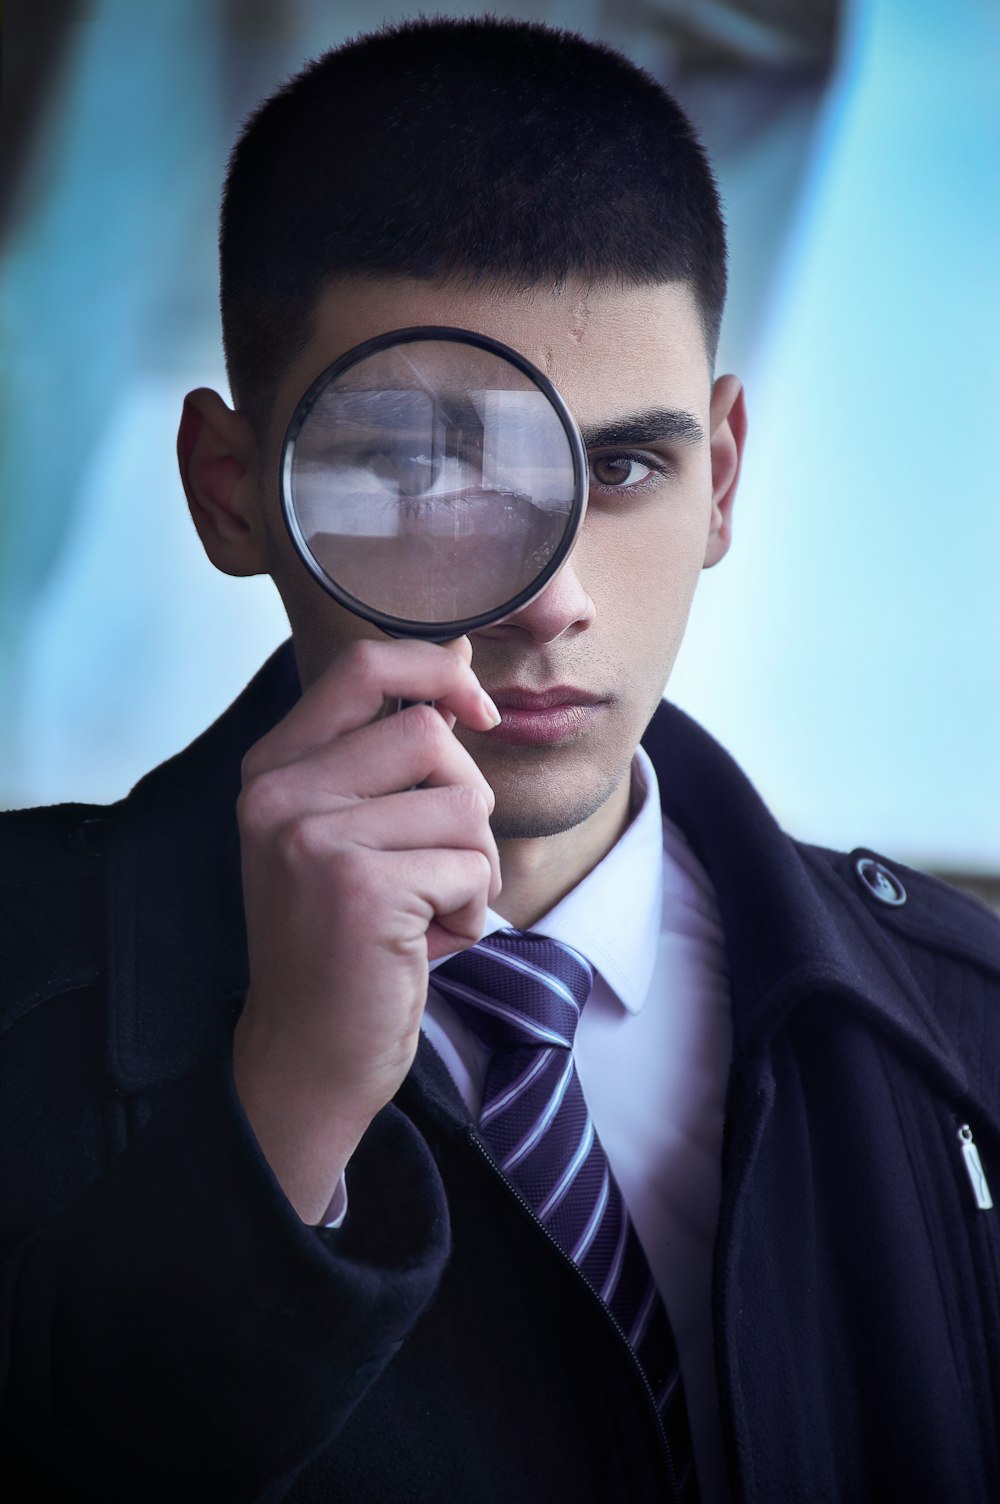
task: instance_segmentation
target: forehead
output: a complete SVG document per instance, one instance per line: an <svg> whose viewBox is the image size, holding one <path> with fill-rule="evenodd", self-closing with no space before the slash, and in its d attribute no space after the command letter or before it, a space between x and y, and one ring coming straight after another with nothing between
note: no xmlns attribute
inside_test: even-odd
<svg viewBox="0 0 1000 1504"><path fill-rule="evenodd" d="M607 286L568 282L557 289L535 288L514 292L426 282L407 278L378 279L346 277L330 282L317 302L308 343L281 380L275 416L282 429L300 396L327 365L357 344L391 330L425 324L454 326L489 336L515 349L548 375L564 397L581 427L601 423L655 406L680 406L707 418L712 375L696 303L687 283L671 283L640 287Z"/></svg>

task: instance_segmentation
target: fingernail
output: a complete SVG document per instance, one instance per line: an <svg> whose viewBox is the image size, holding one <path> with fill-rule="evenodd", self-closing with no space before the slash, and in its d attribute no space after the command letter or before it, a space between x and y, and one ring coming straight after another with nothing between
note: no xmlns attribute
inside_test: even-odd
<svg viewBox="0 0 1000 1504"><path fill-rule="evenodd" d="M494 702L485 691L481 691L481 698L484 710L491 720L491 727L495 727L501 723L501 715Z"/></svg>

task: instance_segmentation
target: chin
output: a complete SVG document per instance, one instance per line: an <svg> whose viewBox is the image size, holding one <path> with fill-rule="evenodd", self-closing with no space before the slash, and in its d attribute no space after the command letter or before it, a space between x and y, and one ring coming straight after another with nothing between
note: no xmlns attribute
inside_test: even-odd
<svg viewBox="0 0 1000 1504"><path fill-rule="evenodd" d="M572 787L530 788L526 777L516 781L510 790L493 785L497 801L490 822L496 841L527 840L558 835L582 825L602 808L620 783L621 774L602 780L599 786L592 786L589 790L578 783Z"/></svg>

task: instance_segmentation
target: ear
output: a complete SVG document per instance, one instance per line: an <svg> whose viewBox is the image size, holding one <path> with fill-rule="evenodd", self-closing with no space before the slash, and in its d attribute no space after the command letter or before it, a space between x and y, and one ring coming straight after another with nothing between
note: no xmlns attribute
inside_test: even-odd
<svg viewBox="0 0 1000 1504"><path fill-rule="evenodd" d="M208 557L217 568L230 575L245 576L266 573L268 566L258 492L258 448L251 424L245 415L231 409L216 392L204 388L189 392L184 401L177 442L178 463L191 516Z"/></svg>
<svg viewBox="0 0 1000 1504"><path fill-rule="evenodd" d="M717 379L713 387L710 415L711 434L710 439L712 479L712 514L704 567L708 568L720 561L729 550L732 531L732 514L747 431L747 418L743 385L736 376L726 375Z"/></svg>

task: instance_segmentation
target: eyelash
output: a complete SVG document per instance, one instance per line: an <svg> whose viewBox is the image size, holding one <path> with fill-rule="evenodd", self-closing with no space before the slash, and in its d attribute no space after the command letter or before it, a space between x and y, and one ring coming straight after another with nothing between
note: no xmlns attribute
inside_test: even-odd
<svg viewBox="0 0 1000 1504"><path fill-rule="evenodd" d="M590 489L592 494L596 491L608 496L641 494L659 484L663 479L671 477L676 473L676 466L666 458L645 452L621 451L604 451L588 456L588 468L590 472ZM629 485L608 486L596 481L593 476L593 465L599 462L638 464L650 472L643 480Z"/></svg>

